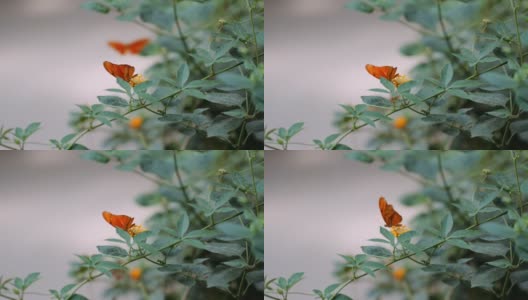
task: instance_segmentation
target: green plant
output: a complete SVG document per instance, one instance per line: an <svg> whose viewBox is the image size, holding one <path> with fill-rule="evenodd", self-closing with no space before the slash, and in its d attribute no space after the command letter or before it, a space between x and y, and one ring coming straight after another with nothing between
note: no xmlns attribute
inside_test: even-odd
<svg viewBox="0 0 528 300"><path fill-rule="evenodd" d="M135 199L136 203L154 211L151 217L142 224L136 223L133 231L117 226L115 235L96 247L98 253L87 255L77 255L78 260L72 264L70 272L73 282L58 289L51 289L47 295L54 299L63 300L88 299L82 295L81 288L99 278L105 278L109 286L101 297L112 299L131 294L141 299L257 299L263 297L264 279L264 244L263 151L208 151L204 152L182 151L118 151L96 152L84 151L81 157L103 164L111 164L120 170L137 174L155 184L155 188L140 195ZM39 273L33 273L25 279L0 279L0 298L22 300L29 286L39 278ZM106 222L101 216L96 215L93 222Z"/></svg>
<svg viewBox="0 0 528 300"><path fill-rule="evenodd" d="M348 8L368 14L376 12L382 20L396 22L417 32L420 36L419 40L404 45L399 49L403 55L421 57L422 61L412 70L412 80L404 76L395 81L391 78L380 77L380 86L370 90L380 95L370 95L361 97L364 104L353 105L343 104L335 120L335 125L339 131L323 139L313 141L312 147L320 149L349 149L345 140L358 130L369 126L378 128L369 140L367 147L375 149L394 147L410 149L524 149L528 144L527 134L528 68L526 61L528 41L526 16L528 5L525 1L469 0L407 0L403 1L385 0L354 0L347 4ZM395 126L393 116L406 118L405 126ZM274 148L277 141L268 137L267 145ZM390 65L391 61L380 63Z"/></svg>
<svg viewBox="0 0 528 300"><path fill-rule="evenodd" d="M379 235L369 240L372 244L361 247L362 254L342 254L334 275L340 281L321 290L315 289L310 293L289 290L284 294L285 288L276 284L276 279L270 280L266 286L266 296L271 299L287 299L288 294L304 295L324 300L351 299L342 292L344 288L367 276L374 278L369 296L378 299L390 294L396 293L408 299L525 299L528 294L528 266L526 262L528 251L528 223L527 206L528 170L525 166L528 161L528 151L471 151L467 152L449 151L372 151L366 152L354 151L346 154L348 158L370 164L376 163L384 170L399 173L416 181L421 187L402 197L401 204L422 208L421 212L412 219L404 215L401 226L380 227ZM397 211L400 204L393 204ZM351 221L351 227L358 227Z"/></svg>
<svg viewBox="0 0 528 300"><path fill-rule="evenodd" d="M109 133L101 148L114 149L132 146L142 149L263 149L264 129L264 98L263 94L264 60L263 42L264 4L262 0L211 0L189 1L170 0L140 1L110 0L90 0L82 4L83 8L103 14L113 13L119 21L128 22L133 26L141 26L156 36L137 54L157 58L156 62L146 70L136 70L138 76L132 78L117 78L117 86L106 90L112 94L98 96L98 104L78 105L79 109L71 114L70 125L74 131L58 139L50 139L50 148L74 150L87 149L81 142L83 137L99 128L106 127ZM11 149L23 149L27 136L8 129L0 131L0 147ZM101 61L101 76L109 76L105 70Z"/></svg>

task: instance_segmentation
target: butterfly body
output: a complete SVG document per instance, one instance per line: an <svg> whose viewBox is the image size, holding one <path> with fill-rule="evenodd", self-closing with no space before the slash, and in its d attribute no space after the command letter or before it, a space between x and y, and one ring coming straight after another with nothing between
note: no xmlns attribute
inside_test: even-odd
<svg viewBox="0 0 528 300"><path fill-rule="evenodd" d="M399 213L395 211L392 205L388 204L384 197L380 197L379 200L379 206L382 217L385 222L385 227L387 227L402 226L401 221L402 223L402 217Z"/></svg>
<svg viewBox="0 0 528 300"><path fill-rule="evenodd" d="M128 52L132 54L140 54L143 50L145 47L150 41L149 39L139 39L128 44L117 41L109 41L108 44L109 46L118 52L122 55L124 55Z"/></svg>
<svg viewBox="0 0 528 300"><path fill-rule="evenodd" d="M365 67L368 73L378 79L383 78L384 78L390 81L394 80L395 78L399 76L400 75L395 72L397 72L397 68L396 67L388 66L380 66L380 67L369 64L368 63Z"/></svg>
<svg viewBox="0 0 528 300"><path fill-rule="evenodd" d="M135 225L133 222L134 220L135 219L126 215L115 215L105 210L102 214L104 219L111 225L114 227L119 228L125 231L127 231Z"/></svg>

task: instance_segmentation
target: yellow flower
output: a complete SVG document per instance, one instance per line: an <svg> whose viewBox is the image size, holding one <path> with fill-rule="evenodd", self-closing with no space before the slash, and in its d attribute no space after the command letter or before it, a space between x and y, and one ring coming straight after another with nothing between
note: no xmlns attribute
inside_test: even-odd
<svg viewBox="0 0 528 300"><path fill-rule="evenodd" d="M133 280L137 281L141 279L142 271L142 269L138 267L137 267L130 269L129 275Z"/></svg>
<svg viewBox="0 0 528 300"><path fill-rule="evenodd" d="M398 281L402 281L405 277L406 273L406 269L402 267L393 270L392 274L394 279Z"/></svg>
<svg viewBox="0 0 528 300"><path fill-rule="evenodd" d="M130 119L129 123L129 127L132 129L140 129L144 121L142 117L138 116L131 119Z"/></svg>
<svg viewBox="0 0 528 300"><path fill-rule="evenodd" d="M140 74L136 74L130 79L129 84L133 87L146 81L146 79Z"/></svg>
<svg viewBox="0 0 528 300"><path fill-rule="evenodd" d="M405 83L411 81L411 80L412 79L405 75L397 75L392 81L392 82L397 88L400 85Z"/></svg>
<svg viewBox="0 0 528 300"><path fill-rule="evenodd" d="M147 230L140 225L134 225L128 229L128 233L133 237L138 234L143 232Z"/></svg>
<svg viewBox="0 0 528 300"><path fill-rule="evenodd" d="M400 116L394 120L393 125L396 129L403 129L407 126L408 120L406 117L402 116Z"/></svg>
<svg viewBox="0 0 528 300"><path fill-rule="evenodd" d="M396 237L398 237L403 234L411 230L411 229L404 225L399 225L401 226L394 226L390 227L390 230L392 234Z"/></svg>

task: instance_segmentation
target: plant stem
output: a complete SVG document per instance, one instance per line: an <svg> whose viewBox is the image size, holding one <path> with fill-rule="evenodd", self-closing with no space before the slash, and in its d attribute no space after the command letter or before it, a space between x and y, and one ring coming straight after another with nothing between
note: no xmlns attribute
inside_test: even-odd
<svg viewBox="0 0 528 300"><path fill-rule="evenodd" d="M179 37L187 54L189 57L190 49L188 46L185 35L183 33L179 20L177 10L177 4L178 0L174 0L172 1L173 5L173 10L175 23L179 34Z"/></svg>
<svg viewBox="0 0 528 300"><path fill-rule="evenodd" d="M513 3L517 1L513 0L510 0L513 12L515 24L517 37L518 48L520 63L522 66L523 62L523 57L524 55L522 53L522 44L520 34L518 18L517 12L518 8L518 6Z"/></svg>
<svg viewBox="0 0 528 300"><path fill-rule="evenodd" d="M522 216L523 211L522 198L522 192L519 178L517 165L518 155L515 151L511 151L511 153L514 165L515 174L517 187L519 195L518 198L518 207Z"/></svg>
<svg viewBox="0 0 528 300"><path fill-rule="evenodd" d="M450 187L447 182L444 171L442 163L441 153L440 152L437 156L437 160L439 172L441 176L442 181L444 190L445 190L451 204L455 202L455 200L452 194Z"/></svg>
<svg viewBox="0 0 528 300"><path fill-rule="evenodd" d="M257 189L255 177L253 163L253 159L249 150L246 151L247 154L250 166L252 181L254 192L255 195L253 203L255 204L258 203L258 191ZM259 211L258 206L254 206L256 207L256 215L260 214L259 213Z"/></svg>
<svg viewBox="0 0 528 300"><path fill-rule="evenodd" d="M256 34L254 21L253 14L253 8L250 4L249 0L246 0L246 3L249 11L252 28L252 31L254 43L254 47L255 55L259 54L258 53L258 49L257 38ZM256 62L257 66L259 64L259 60L257 57Z"/></svg>
<svg viewBox="0 0 528 300"><path fill-rule="evenodd" d="M176 150L174 150L173 153L173 158L175 174L176 174L179 184L185 199L188 203L191 201L189 195L188 195L186 187L183 182L179 169L177 159Z"/></svg>
<svg viewBox="0 0 528 300"><path fill-rule="evenodd" d="M454 49L452 45L445 26L443 19L441 5L441 0L438 0L436 1L437 5L437 12L439 21L443 35L445 41L450 52L450 55L451 57L453 52L454 54Z"/></svg>

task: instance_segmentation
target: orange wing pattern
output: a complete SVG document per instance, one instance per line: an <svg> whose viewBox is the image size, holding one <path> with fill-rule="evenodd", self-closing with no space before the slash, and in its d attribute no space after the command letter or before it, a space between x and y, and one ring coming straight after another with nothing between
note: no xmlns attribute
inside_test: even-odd
<svg viewBox="0 0 528 300"><path fill-rule="evenodd" d="M380 67L369 64L368 63L365 67L368 73L375 77L379 79L383 77L384 78L390 81L391 81L398 76L396 67L388 66L382 66Z"/></svg>
<svg viewBox="0 0 528 300"><path fill-rule="evenodd" d="M114 76L114 77L123 79L124 81L129 82L134 76L135 68L132 66L125 64L118 65L107 61L103 63L105 70L106 68L107 72Z"/></svg>
<svg viewBox="0 0 528 300"><path fill-rule="evenodd" d="M385 225L386 227L401 226L402 217L399 213L395 211L392 205L388 204L384 197L380 197L379 200L379 206L382 217L384 220L386 224Z"/></svg>
<svg viewBox="0 0 528 300"><path fill-rule="evenodd" d="M109 212L105 211L102 214L104 219L111 225L114 227L123 229L123 230L127 231L136 224L133 224L134 218L124 215L115 215Z"/></svg>
<svg viewBox="0 0 528 300"><path fill-rule="evenodd" d="M122 55L127 54L125 53L130 52L132 54L140 54L143 50L145 47L150 41L149 39L139 39L127 44L117 41L109 41L108 44L110 47L117 51Z"/></svg>

